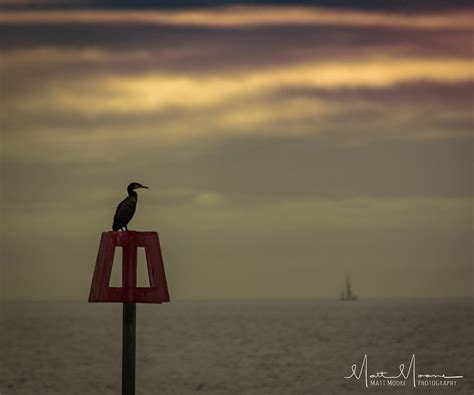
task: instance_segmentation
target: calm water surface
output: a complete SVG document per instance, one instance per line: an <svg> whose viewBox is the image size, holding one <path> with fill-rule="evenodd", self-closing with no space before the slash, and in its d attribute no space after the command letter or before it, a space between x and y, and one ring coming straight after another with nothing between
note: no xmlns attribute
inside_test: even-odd
<svg viewBox="0 0 474 395"><path fill-rule="evenodd" d="M311 300L277 301L177 301L164 305L137 305L137 394L259 394L426 394L474 394L474 371L473 300L361 300L354 302ZM121 369L121 304L90 304L83 302L11 302L0 304L0 391L2 395L17 394L119 394ZM409 364L412 354L416 354L416 373L433 373L464 376L455 387L412 388L410 380L405 387L365 387L362 381L344 379L353 363L361 364L364 354L368 355L368 374L383 370L397 375L400 363Z"/></svg>

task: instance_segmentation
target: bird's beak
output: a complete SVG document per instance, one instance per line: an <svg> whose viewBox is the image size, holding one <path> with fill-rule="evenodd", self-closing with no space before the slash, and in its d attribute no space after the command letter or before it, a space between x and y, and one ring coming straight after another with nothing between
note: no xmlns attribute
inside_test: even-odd
<svg viewBox="0 0 474 395"><path fill-rule="evenodd" d="M146 186L141 185L140 188L143 188L148 189L148 187Z"/></svg>

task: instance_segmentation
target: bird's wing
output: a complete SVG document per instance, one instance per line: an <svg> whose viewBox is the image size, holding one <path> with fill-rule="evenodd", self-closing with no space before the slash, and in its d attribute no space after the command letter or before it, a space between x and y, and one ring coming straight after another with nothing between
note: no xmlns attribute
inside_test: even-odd
<svg viewBox="0 0 474 395"><path fill-rule="evenodd" d="M115 229L119 229L127 225L132 218L135 212L136 206L136 200L128 197L123 200L123 201L119 203L114 217L114 221L113 228Z"/></svg>
<svg viewBox="0 0 474 395"><path fill-rule="evenodd" d="M123 211L122 207L126 204L127 198L126 198L120 202L117 207L114 217L114 223L115 223L120 219L120 215Z"/></svg>

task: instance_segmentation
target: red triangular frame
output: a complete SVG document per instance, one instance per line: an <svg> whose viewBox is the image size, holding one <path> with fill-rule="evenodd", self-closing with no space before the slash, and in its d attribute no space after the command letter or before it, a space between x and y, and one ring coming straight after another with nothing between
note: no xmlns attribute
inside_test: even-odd
<svg viewBox="0 0 474 395"><path fill-rule="evenodd" d="M89 302L156 303L170 302L158 233L154 232L143 232L129 231L121 232L109 231L102 234L89 296ZM137 287L137 247L141 247L145 249L150 287ZM110 287L109 284L112 271L113 260L116 247L123 247L122 262L122 287Z"/></svg>

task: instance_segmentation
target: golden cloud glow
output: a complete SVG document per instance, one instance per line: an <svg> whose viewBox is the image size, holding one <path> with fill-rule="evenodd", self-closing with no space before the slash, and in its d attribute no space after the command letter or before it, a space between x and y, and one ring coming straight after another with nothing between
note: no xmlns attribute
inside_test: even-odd
<svg viewBox="0 0 474 395"><path fill-rule="evenodd" d="M23 110L34 111L54 108L58 110L79 112L87 116L91 116L108 113L125 113L150 112L173 108L200 108L218 105L247 97L255 97L281 89L297 87L333 89L363 87L380 88L413 81L455 82L472 80L473 75L472 62L465 60L433 59L384 59L363 62L325 63L291 66L274 69L260 69L255 72L247 72L239 74L223 74L212 76L203 76L159 73L131 76L117 75L95 79L89 78L64 82L60 87L50 87L44 92L37 92L32 96L14 104Z"/></svg>
<svg viewBox="0 0 474 395"><path fill-rule="evenodd" d="M314 7L272 7L224 7L212 9L159 11L41 11L3 12L0 16L0 23L132 23L157 24L162 25L212 27L217 28L286 25L327 25L373 27L435 29L472 30L473 13L469 10L428 15L410 14L389 14L378 12L336 10Z"/></svg>
<svg viewBox="0 0 474 395"><path fill-rule="evenodd" d="M354 111L371 111L373 118L368 133L351 133L344 137L347 144L361 144L392 135L384 126L388 115L393 125L403 125L406 117L416 118L423 109L422 102L416 111L411 107L388 112L387 104L367 103L359 100L346 103L342 101L300 96L279 97L272 93L293 88L322 88L327 90L345 88L383 88L398 84L424 80L433 82L459 82L472 80L472 64L467 60L433 59L381 59L364 61L315 63L249 71L237 74L222 72L212 75L156 73L150 74L100 76L88 75L39 87L15 97L3 98L3 118L27 118L39 113L54 118L56 114L73 114L84 119L138 116L132 126L113 123L86 127L69 124L66 129L48 130L40 124L34 126L35 133L7 133L4 140L10 147L8 155L14 158L62 161L76 158L91 160L102 158L115 161L122 145L133 149L133 140L139 138L160 146L231 135L268 134L276 135L317 134L321 129L316 121ZM427 129L417 128L409 133L409 138L437 139L465 133L435 128ZM81 55L99 59L106 57L99 51L86 51ZM18 64L19 60L31 58L27 53L20 53L13 64ZM182 111L168 117L160 117L163 111ZM441 107L436 110L440 114L448 110ZM68 61L73 55L67 52ZM378 132L384 128L384 135Z"/></svg>
<svg viewBox="0 0 474 395"><path fill-rule="evenodd" d="M351 52L350 57L341 49L313 58L309 50L304 63L294 63L290 55L287 65L284 57L273 65L264 67L251 63L242 71L228 70L221 64L207 68L185 68L169 72L159 68L163 59L174 61L184 54L199 61L203 50L210 50L209 43L202 48L172 46L168 48L139 47L129 51L112 47L74 49L61 47L16 48L2 52L2 72L13 75L21 81L22 72L33 85L18 89L12 84L12 94L2 97L3 118L14 119L11 124L21 124L21 119L40 119L31 133L32 124L26 126L23 134L8 133L9 155L22 158L37 157L42 160L95 159L103 157L114 160L120 146L133 147L131 133L154 144L166 145L231 135L266 134L278 135L317 134L323 129L321 121L328 123L327 119L344 119L345 114L372 114L370 132L346 132L346 143L361 144L395 133L384 127L387 115L394 125L405 125L409 117L414 123L426 105L410 106L394 111L385 103L365 102L363 98L348 103L343 100L292 94L285 97L285 92L301 88L331 90L367 88L378 89L423 81L430 83L461 83L471 81L473 76L472 62L468 58L444 57L424 57L422 53L409 57L403 41L375 49L371 47L365 53ZM45 22L151 23L218 27L241 27L286 24L323 24L433 29L471 29L470 20L472 13L419 14L403 15L303 7L236 7L185 11L126 11L70 11L8 12L0 15L0 23ZM410 133L411 138L435 139L451 137L455 132L463 136L464 130L448 130L442 126L426 129L418 128ZM46 79L29 77L32 64L42 72L52 67ZM80 119L79 125L49 122L56 117ZM440 114L450 110L440 105L435 109ZM462 109L456 108L454 118L460 117ZM53 125L53 130L41 124L41 120ZM60 75L63 70L73 70L72 74ZM347 125L338 126L345 130L353 130ZM134 62L146 66L135 69ZM116 72L118 64L120 70L130 70L123 73ZM116 119L124 119L124 124L118 124ZM397 44L404 47L394 52Z"/></svg>

